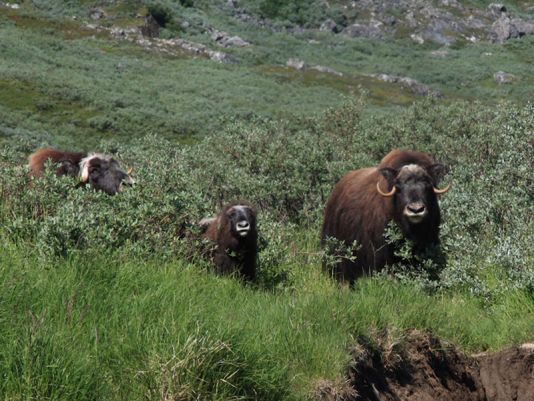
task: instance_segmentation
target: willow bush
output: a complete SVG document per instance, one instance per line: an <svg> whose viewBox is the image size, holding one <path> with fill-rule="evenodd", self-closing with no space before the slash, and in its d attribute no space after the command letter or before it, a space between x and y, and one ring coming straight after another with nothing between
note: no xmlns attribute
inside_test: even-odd
<svg viewBox="0 0 534 401"><path fill-rule="evenodd" d="M441 198L442 220L442 247L448 261L439 276L438 288L461 286L483 296L512 287L532 286L534 192L532 168L534 149L529 141L534 131L534 109L530 104L520 108L511 104L502 104L495 108L474 104L441 105L428 100L388 115L377 115L367 109L362 100L350 100L342 108L330 110L318 117L296 121L274 121L256 118L228 122L224 130L214 133L195 145L178 145L153 135L129 143L103 142L99 150L116 154L123 164L134 167L137 185L113 197L85 188L76 189L76 180L48 175L43 179L30 181L23 165L25 146L8 144L2 150L0 162L2 168L0 221L2 236L31 244L44 256L60 256L92 249L101 253L123 250L139 255L157 255L172 257L189 254L192 242L186 234L195 230L197 220L216 213L224 202L246 200L258 205L261 241L260 268L268 281L287 277L288 271L278 271L291 256L295 232L314 231L318 240L324 204L335 182L348 170L376 164L392 148L415 149L429 153L450 168L446 180L453 188Z"/></svg>

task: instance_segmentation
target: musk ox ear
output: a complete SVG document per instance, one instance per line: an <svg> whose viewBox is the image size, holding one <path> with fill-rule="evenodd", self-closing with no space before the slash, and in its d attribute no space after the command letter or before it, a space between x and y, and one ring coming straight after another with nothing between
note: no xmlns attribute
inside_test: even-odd
<svg viewBox="0 0 534 401"><path fill-rule="evenodd" d="M431 165L426 168L428 174L429 174L433 181L434 185L437 185L443 178L447 172L446 168L443 164L439 163L438 163Z"/></svg>
<svg viewBox="0 0 534 401"><path fill-rule="evenodd" d="M202 218L198 224L201 233L205 233L208 229L211 224L215 224L214 223L217 219L217 217L212 217L208 218Z"/></svg>
<svg viewBox="0 0 534 401"><path fill-rule="evenodd" d="M385 178L388 183L388 185L390 188L394 186L396 177L397 177L398 173L399 172L395 169L387 167L379 169L379 173Z"/></svg>

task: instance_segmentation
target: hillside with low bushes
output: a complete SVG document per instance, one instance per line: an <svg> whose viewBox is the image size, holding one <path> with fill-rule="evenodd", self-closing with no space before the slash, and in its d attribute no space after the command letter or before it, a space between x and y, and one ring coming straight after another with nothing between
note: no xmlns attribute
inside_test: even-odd
<svg viewBox="0 0 534 401"><path fill-rule="evenodd" d="M366 367L363 357L370 354L377 366L393 370L400 367L416 330L432 343L434 336L468 354L491 352L534 340L534 105L528 101L532 91L530 35L493 44L490 39L450 44L418 43L403 35L384 38L354 37L319 29L324 19L350 17L342 2L331 2L328 13L314 2L246 1L238 2L168 1L44 2L0 2L0 378L0 400L358 400L355 374ZM375 165L393 148L421 150L447 166L448 192L440 197L442 262L413 257L406 243L399 244L400 263L358 281L353 289L339 285L321 269L325 254L318 241L324 206L334 184L349 170ZM215 274L212 264L202 256L198 222L233 200L247 200L258 207L259 252L257 281L251 283ZM113 154L124 166L133 167L136 184L113 197L80 185L75 178L55 176L51 165L41 180L28 177L27 155L44 145ZM527 22L532 11L519 0L506 6ZM497 83L493 74L499 71L512 75L508 83ZM388 241L402 241L394 224L387 231ZM220 44L236 36L250 44L242 46ZM487 4L475 0L471 6L488 13ZM435 92L419 93L422 85Z"/></svg>

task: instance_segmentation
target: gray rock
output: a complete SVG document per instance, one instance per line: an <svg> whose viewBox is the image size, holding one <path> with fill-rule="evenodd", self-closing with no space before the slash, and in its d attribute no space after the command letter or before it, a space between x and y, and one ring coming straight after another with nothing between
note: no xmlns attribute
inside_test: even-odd
<svg viewBox="0 0 534 401"><path fill-rule="evenodd" d="M396 83L406 87L412 92L419 95L428 96L438 98L442 98L443 94L438 90L434 90L429 86L418 81L412 78L406 77L395 76L386 74L371 74L370 76L381 81L391 83Z"/></svg>
<svg viewBox="0 0 534 401"><path fill-rule="evenodd" d="M517 29L519 37L526 35L534 34L534 22L528 21L523 20L519 18L513 18L511 21L512 25Z"/></svg>
<svg viewBox="0 0 534 401"><path fill-rule="evenodd" d="M233 61L232 57L226 53L221 52L217 51L208 50L206 53L211 60L221 63L228 63Z"/></svg>
<svg viewBox="0 0 534 401"><path fill-rule="evenodd" d="M495 18L500 18L502 13L506 13L507 11L506 7L503 4L499 3L490 3L487 8L491 15Z"/></svg>
<svg viewBox="0 0 534 401"><path fill-rule="evenodd" d="M110 33L113 37L123 39L127 39L133 36L138 36L142 33L141 32L139 28L125 28L113 27L115 28L111 28Z"/></svg>
<svg viewBox="0 0 534 401"><path fill-rule="evenodd" d="M425 42L424 38L419 34L412 33L411 35L410 33L410 37L415 43L420 44L424 44Z"/></svg>
<svg viewBox="0 0 534 401"><path fill-rule="evenodd" d="M355 23L345 28L342 33L350 37L361 37L378 39L384 37L385 34L382 28L383 24L378 21L370 21L369 24Z"/></svg>
<svg viewBox="0 0 534 401"><path fill-rule="evenodd" d="M440 0L440 4L447 7L451 7L456 8L462 10L464 9L464 6L456 0Z"/></svg>
<svg viewBox="0 0 534 401"><path fill-rule="evenodd" d="M515 38L519 37L519 32L516 27L512 22L511 18L506 15L507 14L502 14L500 18L495 21L492 26L490 34L490 38L492 42L502 43L507 40L511 38Z"/></svg>
<svg viewBox="0 0 534 401"><path fill-rule="evenodd" d="M309 68L312 70L315 70L319 72L324 73L330 74L342 77L343 75L344 74L330 67L318 65L316 65Z"/></svg>
<svg viewBox="0 0 534 401"><path fill-rule="evenodd" d="M434 30L430 28L426 30L425 30L422 35L425 40L433 42L441 45L448 46L449 46L455 42L455 38L452 36L446 35L440 30Z"/></svg>
<svg viewBox="0 0 534 401"><path fill-rule="evenodd" d="M15 9L15 10L20 9L20 4L14 3L6 3L0 2L0 6L3 6L8 8Z"/></svg>
<svg viewBox="0 0 534 401"><path fill-rule="evenodd" d="M326 19L321 25L319 29L322 31L327 31L337 33L339 32L339 28L337 24L334 20L330 19Z"/></svg>
<svg viewBox="0 0 534 401"><path fill-rule="evenodd" d="M232 36L224 39L219 43L224 47L243 47L250 46L250 43L244 40L238 36Z"/></svg>
<svg viewBox="0 0 534 401"><path fill-rule="evenodd" d="M487 26L486 22L472 15L471 15L467 18L466 23L468 28L476 30L484 30Z"/></svg>
<svg viewBox="0 0 534 401"><path fill-rule="evenodd" d="M95 8L89 11L89 18L93 20L99 20L105 17L106 15L103 9Z"/></svg>
<svg viewBox="0 0 534 401"><path fill-rule="evenodd" d="M449 51L447 50L434 50L436 51L431 51L431 55L438 58L445 58L449 55Z"/></svg>
<svg viewBox="0 0 534 401"><path fill-rule="evenodd" d="M495 73L493 77L495 82L500 85L505 84L510 84L514 82L517 78L515 75L501 71L499 71Z"/></svg>
<svg viewBox="0 0 534 401"><path fill-rule="evenodd" d="M419 24L413 12L414 11L410 11L406 14L405 18L406 22L411 29L415 28L419 26Z"/></svg>
<svg viewBox="0 0 534 401"><path fill-rule="evenodd" d="M219 45L223 47L245 47L250 45L250 43L244 40L238 36L230 36L228 33L214 30L212 33L211 38Z"/></svg>
<svg viewBox="0 0 534 401"><path fill-rule="evenodd" d="M286 66L296 69L300 71L304 71L307 67L306 63L304 61L297 59L291 58L286 62Z"/></svg>

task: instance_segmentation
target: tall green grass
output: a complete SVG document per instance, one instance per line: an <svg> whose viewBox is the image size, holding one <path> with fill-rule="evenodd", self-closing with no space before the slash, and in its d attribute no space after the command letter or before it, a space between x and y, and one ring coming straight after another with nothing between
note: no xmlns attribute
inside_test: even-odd
<svg viewBox="0 0 534 401"><path fill-rule="evenodd" d="M350 350L361 336L372 339L385 330L400 341L404 329L430 330L468 351L494 349L531 339L534 334L534 299L527 293L516 290L497 300L490 306L466 293L428 295L416 287L399 283L385 277L361 280L354 291L340 289L320 272L319 266L295 264L291 267L297 276L292 290L278 292L264 291L247 287L232 279L216 277L194 266L180 262L136 261L126 257L111 259L86 255L52 262L42 260L21 248L5 242L0 254L0 374L2 399L109 400L154 399L267 400L288 400L309 398L318 379L341 380Z"/></svg>

